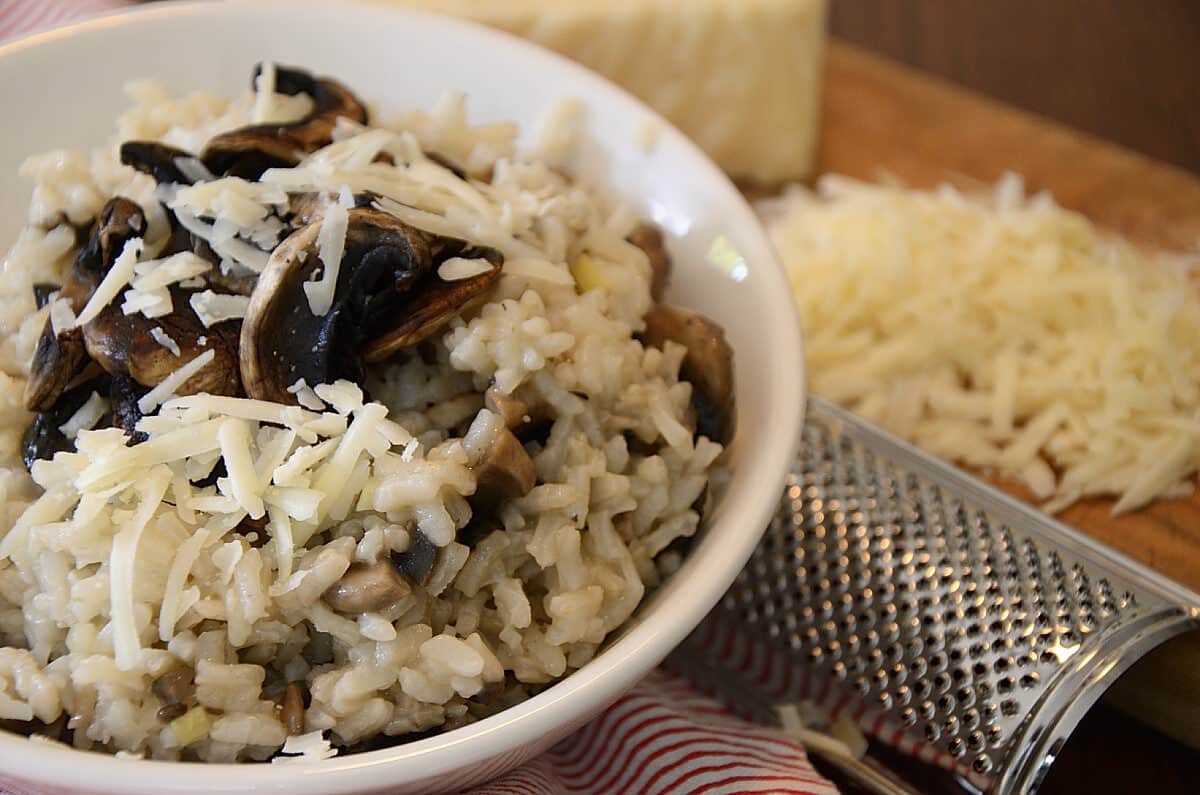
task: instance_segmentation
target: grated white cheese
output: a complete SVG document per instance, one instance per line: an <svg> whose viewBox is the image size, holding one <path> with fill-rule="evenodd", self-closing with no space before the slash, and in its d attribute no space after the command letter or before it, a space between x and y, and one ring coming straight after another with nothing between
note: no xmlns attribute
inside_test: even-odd
<svg viewBox="0 0 1200 795"><path fill-rule="evenodd" d="M246 420L230 418L223 421L218 432L222 455L228 474L228 480L234 497L238 503L252 518L257 519L263 516L265 512L264 502L260 494L261 484L255 470L250 449L250 432Z"/></svg>
<svg viewBox="0 0 1200 795"><path fill-rule="evenodd" d="M180 157L174 158L173 163L179 170L186 177L194 183L214 180L214 176L199 158L193 157Z"/></svg>
<svg viewBox="0 0 1200 795"><path fill-rule="evenodd" d="M494 267L486 258L472 258L450 257L439 266L437 273L442 280L448 282L469 279L492 271Z"/></svg>
<svg viewBox="0 0 1200 795"><path fill-rule="evenodd" d="M323 411L325 408L325 404L316 394L311 387L307 385L305 379L301 378L287 388L287 392L296 396L298 403L305 408L317 411Z"/></svg>
<svg viewBox="0 0 1200 795"><path fill-rule="evenodd" d="M840 177L822 178L816 194L798 188L760 207L790 276L804 325L811 389L941 456L1022 481L1050 512L1088 496L1117 495L1114 512L1134 509L1157 497L1191 492L1200 458L1200 257L1143 251L1101 233L1082 217L1058 207L1047 194L1026 198L1020 178L1009 174L988 195L968 196L948 186L927 192L867 184Z"/></svg>
<svg viewBox="0 0 1200 795"><path fill-rule="evenodd" d="M175 391L215 359L215 351L210 349L182 365L166 377L165 379L138 400L138 410L144 414L149 414L161 404L174 395Z"/></svg>
<svg viewBox="0 0 1200 795"><path fill-rule="evenodd" d="M171 564L166 581L159 615L158 632L160 640L167 643L174 636L176 623L184 611L180 606L185 584L201 550L209 539L210 531L202 527L180 545Z"/></svg>
<svg viewBox="0 0 1200 795"><path fill-rule="evenodd" d="M248 309L250 298L245 296L215 293L210 289L190 295L189 304L204 326L208 328L214 324L228 320L244 318Z"/></svg>
<svg viewBox="0 0 1200 795"><path fill-rule="evenodd" d="M303 287L313 316L324 316L331 308L336 288L349 220L348 210L339 203L331 205L326 209L317 238L318 254L322 264L321 274L318 279L304 283Z"/></svg>
<svg viewBox="0 0 1200 795"><path fill-rule="evenodd" d="M255 81L255 100L251 118L252 123L257 124L265 123L272 115L273 98L275 94L276 76L276 64L271 61L264 61L261 65L261 70Z"/></svg>
<svg viewBox="0 0 1200 795"><path fill-rule="evenodd" d="M177 342L172 338L159 326L155 326L150 332L151 337L154 341L177 357L181 356L181 349Z"/></svg>
<svg viewBox="0 0 1200 795"><path fill-rule="evenodd" d="M139 478L134 487L137 497L137 507L130 518L113 539L109 563L112 639L116 665L121 671L133 670L141 664L141 645L134 610L134 579L137 547L145 528L158 508L171 481L171 470L164 466L156 466Z"/></svg>
<svg viewBox="0 0 1200 795"><path fill-rule="evenodd" d="M143 248L142 238L131 238L124 246L122 251L97 287L76 320L75 326L83 326L97 316L112 300L116 298L133 277L135 266Z"/></svg>
<svg viewBox="0 0 1200 795"><path fill-rule="evenodd" d="M49 305L49 315L52 331L57 335L76 326L76 317L68 300L64 298L56 298Z"/></svg>
<svg viewBox="0 0 1200 795"><path fill-rule="evenodd" d="M109 411L109 402L97 392L92 392L88 399L59 429L68 439L75 439L80 430L90 430Z"/></svg>
<svg viewBox="0 0 1200 795"><path fill-rule="evenodd" d="M336 756L338 752L325 737L323 730L317 730L306 734L289 736L285 742L279 754L272 758L272 763L280 763L301 764L317 762Z"/></svg>

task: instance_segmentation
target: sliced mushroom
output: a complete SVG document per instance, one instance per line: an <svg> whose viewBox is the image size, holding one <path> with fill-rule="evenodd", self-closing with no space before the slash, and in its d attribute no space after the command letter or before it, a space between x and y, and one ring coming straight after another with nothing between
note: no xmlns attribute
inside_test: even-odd
<svg viewBox="0 0 1200 795"><path fill-rule="evenodd" d="M183 665L172 668L153 681L152 692L164 705L188 704L195 694L194 673L192 669Z"/></svg>
<svg viewBox="0 0 1200 795"><path fill-rule="evenodd" d="M365 360L372 363L386 360L402 350L432 336L453 318L483 300L500 279L502 265L498 254L489 251L487 257L493 266L490 270L469 278L449 282L436 278L428 278L406 303L396 308L396 315L403 319L391 329L369 341L362 350ZM481 252L465 252L480 256Z"/></svg>
<svg viewBox="0 0 1200 795"><path fill-rule="evenodd" d="M50 298L53 294L61 289L61 286L53 283L34 283L32 287L36 308L40 309L44 308L49 302Z"/></svg>
<svg viewBox="0 0 1200 795"><path fill-rule="evenodd" d="M142 234L146 227L146 219L140 207L130 200L118 197L108 201L101 210L87 245L77 255L70 273L60 292L60 297L67 300L75 313L82 311L103 276L113 264L127 241ZM51 320L47 319L36 348L24 394L25 406L31 410L46 411L52 408L67 385L86 366L88 359L82 330L76 327L55 334Z"/></svg>
<svg viewBox="0 0 1200 795"><path fill-rule="evenodd" d="M192 185L195 181L180 165L186 166L187 161L196 161L196 165L202 165L192 154L159 142L149 141L129 141L121 144L119 152L121 162L153 177L158 184Z"/></svg>
<svg viewBox="0 0 1200 795"><path fill-rule="evenodd" d="M437 560L439 548L435 545L420 531L414 530L411 534L411 540L407 549L402 552L391 554L391 562L405 578L412 583L423 585L427 583Z"/></svg>
<svg viewBox="0 0 1200 795"><path fill-rule="evenodd" d="M207 286L217 292L231 295L250 296L253 292L254 288L257 283L257 274L239 274L222 270L219 265L203 275ZM206 249L207 244L200 240Z"/></svg>
<svg viewBox="0 0 1200 795"><path fill-rule="evenodd" d="M528 494L536 482L537 473L533 462L519 440L511 431L504 429L496 437L492 444L487 448L474 468L477 484L476 491L471 501L476 514L485 515L492 513L501 502Z"/></svg>
<svg viewBox="0 0 1200 795"><path fill-rule="evenodd" d="M290 682L285 690L280 709L280 720L289 736L298 736L305 733L305 685L301 682Z"/></svg>
<svg viewBox="0 0 1200 795"><path fill-rule="evenodd" d="M732 434L734 402L733 353L720 326L711 320L697 313L663 304L655 304L645 317L646 329L642 336L645 343L657 347L669 340L684 346L687 350L681 369L680 377L693 384L692 402L697 414L697 432L717 442L726 443Z"/></svg>
<svg viewBox="0 0 1200 795"><path fill-rule="evenodd" d="M39 459L51 459L57 452L74 451L74 443L64 435L60 429L83 405L96 390L104 394L108 386L106 377L101 377L67 389L61 393L51 408L36 413L22 440L22 459L27 470L31 469L34 462Z"/></svg>
<svg viewBox="0 0 1200 795"><path fill-rule="evenodd" d="M86 365L88 358L81 328L70 328L55 334L51 322L48 318L36 346L31 364L30 374L25 386L24 398L26 407L31 410L46 411L54 407L68 384Z"/></svg>
<svg viewBox="0 0 1200 795"><path fill-rule="evenodd" d="M466 302L482 294L479 285L441 282L433 272L438 257L469 253L465 243L424 233L377 209L364 207L350 209L344 249L329 310L322 316L313 314L304 286L323 268L317 243L322 221L316 220L291 234L274 250L256 285L242 326L240 348L242 380L250 397L294 404L296 400L286 389L302 377L309 384L328 383L342 377L361 383L364 359L375 362L426 337L462 310Z"/></svg>
<svg viewBox="0 0 1200 795"><path fill-rule="evenodd" d="M192 292L173 285L170 291L174 309L171 314L156 318L147 318L138 312L127 316L120 307L121 297L115 299L83 328L83 337L89 355L112 375L128 375L143 386L154 387L178 368L209 350L216 352L214 359L175 391L181 395L203 392L219 395L240 395L240 373L238 357L239 320L226 320L206 328L190 306L189 298ZM150 333L155 328L161 328L180 347L181 355L176 356L157 342Z"/></svg>
<svg viewBox="0 0 1200 795"><path fill-rule="evenodd" d="M120 374L110 377L109 396L112 426L122 429L127 436L129 445L139 444L148 438L147 434L138 430L136 426L143 416L138 404L140 400L149 390L141 385L128 375Z"/></svg>
<svg viewBox="0 0 1200 795"><path fill-rule="evenodd" d="M506 427L510 430L518 429L528 418L528 406L524 401L503 392L494 385L486 390L484 396L485 407L490 411L500 416Z"/></svg>
<svg viewBox="0 0 1200 795"><path fill-rule="evenodd" d="M294 123L253 125L216 136L209 141L200 158L214 174L238 176L248 179L258 179L268 168L294 166L306 155L330 143L337 118L344 117L362 124L367 124L368 114L365 104L340 83L326 78L315 78L307 71L276 66L275 91L288 95L307 94L313 98L313 109L306 117ZM252 88L263 68L261 64L255 67Z"/></svg>
<svg viewBox="0 0 1200 795"><path fill-rule="evenodd" d="M671 270L671 261L666 249L662 233L658 227L649 223L640 223L626 240L644 251L649 259L652 274L651 285L651 294L655 302L661 301L663 293L669 281Z"/></svg>
<svg viewBox="0 0 1200 795"><path fill-rule="evenodd" d="M400 574L390 560L386 558L371 564L353 564L341 578L325 592L324 599L331 608L338 612L354 614L382 610L393 605L411 593L411 586Z"/></svg>

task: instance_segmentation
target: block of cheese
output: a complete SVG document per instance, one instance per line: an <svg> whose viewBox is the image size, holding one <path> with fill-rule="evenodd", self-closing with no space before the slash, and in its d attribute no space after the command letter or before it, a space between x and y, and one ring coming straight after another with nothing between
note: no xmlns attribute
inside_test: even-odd
<svg viewBox="0 0 1200 795"><path fill-rule="evenodd" d="M734 176L767 183L806 177L812 172L817 144L826 7L826 0L384 0L421 9L461 16L514 33L575 59L639 96L696 141L721 167Z"/></svg>

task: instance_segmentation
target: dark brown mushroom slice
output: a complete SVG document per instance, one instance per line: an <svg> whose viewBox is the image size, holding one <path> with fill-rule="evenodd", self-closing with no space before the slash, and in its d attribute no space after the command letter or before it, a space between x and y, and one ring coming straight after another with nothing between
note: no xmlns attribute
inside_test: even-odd
<svg viewBox="0 0 1200 795"><path fill-rule="evenodd" d="M251 295L257 282L257 274L246 274L226 273L217 266L203 275L207 287L214 290L214 292L247 297Z"/></svg>
<svg viewBox="0 0 1200 795"><path fill-rule="evenodd" d="M50 283L36 283L32 285L32 290L36 306L39 310L45 307L50 301L50 297L56 292L61 291L61 285Z"/></svg>
<svg viewBox="0 0 1200 795"><path fill-rule="evenodd" d="M330 143L337 118L344 117L362 124L367 124L368 116L365 104L342 84L327 78L316 78L304 70L276 66L275 92L289 95L308 94L313 100L313 109L306 117L294 123L253 125L216 136L209 141L200 157L213 174L236 176L256 180L269 168L294 166L305 156ZM251 86L253 90L262 68L261 63L255 67Z"/></svg>
<svg viewBox="0 0 1200 795"><path fill-rule="evenodd" d="M137 429L137 425L144 415L138 405L140 400L149 390L127 375L120 374L110 377L109 396L112 426L123 430L128 440L126 444L133 446L147 440L148 435Z"/></svg>
<svg viewBox="0 0 1200 795"><path fill-rule="evenodd" d="M385 361L400 351L432 336L445 326L449 321L483 300L499 281L503 262L496 251L478 249L473 251L464 251L462 256L487 259L492 266L490 270L465 279L446 282L432 274L413 290L410 298L395 309L395 316L402 319L384 333L369 340L363 350L364 359L370 363Z"/></svg>
<svg viewBox="0 0 1200 795"><path fill-rule="evenodd" d="M411 593L412 589L408 581L403 578L389 559L385 558L370 564L357 563L352 565L340 579L324 593L324 600L334 611L352 614L379 611L392 606Z"/></svg>
<svg viewBox="0 0 1200 795"><path fill-rule="evenodd" d="M74 452L74 442L66 437L60 429L87 401L95 391L105 395L109 387L107 375L92 380L70 387L61 393L51 408L36 413L22 440L22 459L26 469L31 471L34 461L41 459L50 460L57 452Z"/></svg>
<svg viewBox="0 0 1200 795"><path fill-rule="evenodd" d="M289 235L273 252L255 287L242 327L240 347L242 381L250 397L285 403L297 402L287 388L302 378L309 384L323 384L342 378L362 383L365 359L375 361L419 340L463 310L463 303L479 296L478 285L444 290L433 272L438 259L473 252L464 242L440 237L412 228L388 213L371 207L350 208L343 250L329 310L319 317L313 313L303 284L314 280L322 267L317 242L323 220L316 220Z"/></svg>
<svg viewBox="0 0 1200 795"><path fill-rule="evenodd" d="M31 410L44 411L51 409L56 404L67 385L87 364L88 356L84 343L82 330L76 327L54 334L52 322L48 319L36 346L31 363L30 374L25 386L24 397L26 407Z"/></svg>
<svg viewBox="0 0 1200 795"><path fill-rule="evenodd" d="M692 402L697 414L697 433L723 444L732 436L735 404L733 372L733 353L719 324L697 313L663 304L655 304L645 316L646 329L641 336L646 345L660 347L668 340L681 344L687 351L681 367L680 376L693 384Z"/></svg>
<svg viewBox="0 0 1200 795"><path fill-rule="evenodd" d="M401 552L393 552L390 557L392 563L403 577L412 583L422 585L427 583L437 560L440 550L424 534L417 530L413 530L410 534L411 539L408 548Z"/></svg>
<svg viewBox="0 0 1200 795"><path fill-rule="evenodd" d="M240 395L240 372L238 354L240 320L226 320L206 328L190 306L189 299L193 292L174 285L170 289L174 309L170 315L149 319L139 313L127 315L120 309L120 295L84 326L83 335L88 354L111 375L128 375L144 387L154 387L179 368L209 350L215 351L214 359L177 389L175 394L184 395L206 392L217 395ZM159 327L180 347L180 357L157 343L150 332Z"/></svg>
<svg viewBox="0 0 1200 795"><path fill-rule="evenodd" d="M158 184L192 185L195 180L180 167L180 160L200 160L188 152L159 142L149 141L129 141L121 144L119 154L122 163L153 177Z"/></svg>
<svg viewBox="0 0 1200 795"><path fill-rule="evenodd" d="M537 475L535 465L519 439L509 430L503 428L485 451L473 468L476 479L476 492L470 499L474 513L481 516L489 516L505 501L526 495L535 486Z"/></svg>
<svg viewBox="0 0 1200 795"><path fill-rule="evenodd" d="M671 271L671 262L661 230L653 224L643 222L637 226L627 239L631 243L647 254L651 268L651 295L655 302L659 302L669 282Z"/></svg>
<svg viewBox="0 0 1200 795"><path fill-rule="evenodd" d="M117 197L108 201L101 210L87 244L76 256L70 273L60 291L60 298L67 300L73 312L77 314L83 310L95 289L130 239L141 236L146 228L146 219L139 205L127 199ZM30 410L43 411L51 409L68 384L81 372L88 362L83 331L77 327L55 334L52 322L48 317L36 347L24 393L25 406Z"/></svg>

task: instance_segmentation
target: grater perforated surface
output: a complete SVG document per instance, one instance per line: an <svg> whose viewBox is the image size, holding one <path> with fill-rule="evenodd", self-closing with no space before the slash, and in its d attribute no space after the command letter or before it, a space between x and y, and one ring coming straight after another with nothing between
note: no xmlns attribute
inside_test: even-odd
<svg viewBox="0 0 1200 795"><path fill-rule="evenodd" d="M946 769L984 790L1017 792L1036 785L1069 732L1106 686L1148 648L1197 624L1197 597L1126 559L820 401L812 401L799 459L787 484L777 517L719 609L692 638L682 666L710 680L728 678L730 652L755 692L742 709L764 720L770 703L789 699L817 701L833 714L855 717L870 734L923 762ZM723 660L711 660L715 646L724 648ZM707 661L694 655L697 646L711 656ZM717 690L728 690L730 682L711 682Z"/></svg>

